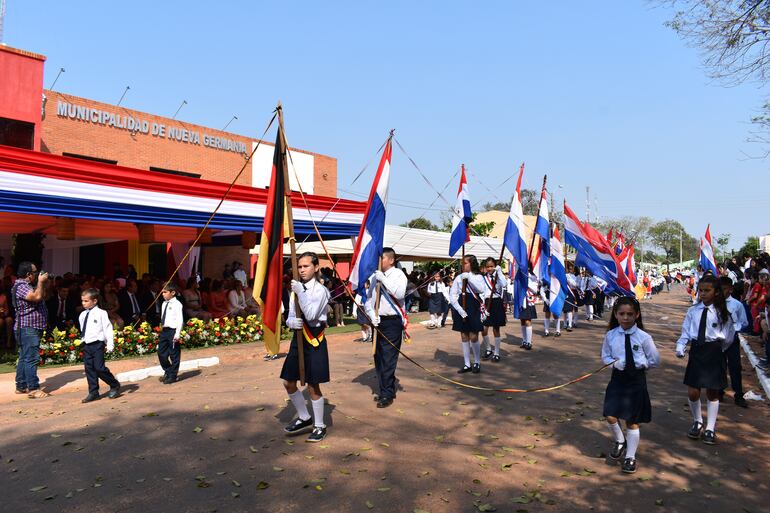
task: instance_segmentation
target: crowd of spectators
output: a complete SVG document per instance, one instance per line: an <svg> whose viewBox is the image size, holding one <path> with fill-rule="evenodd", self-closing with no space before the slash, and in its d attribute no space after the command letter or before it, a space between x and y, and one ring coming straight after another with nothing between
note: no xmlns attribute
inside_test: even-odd
<svg viewBox="0 0 770 513"><path fill-rule="evenodd" d="M111 276L99 276L83 273L69 273L50 277L45 286L45 302L47 313L47 329L65 329L74 325L81 311L81 291L94 287L100 292L99 306L105 310L116 329L145 320L155 327L160 323L162 299L159 294L165 281L146 273L139 277L131 264L124 270L116 263ZM259 314L259 308L252 296L252 289L242 265L238 261L226 265L220 277L215 279L192 276L186 280L177 279L177 284L182 292L178 297L184 308L185 319L195 317L207 322L214 318L244 316ZM0 346L9 351L15 348L14 321L14 310L11 289L17 278L17 270L0 260L0 266L4 275L0 284Z"/></svg>

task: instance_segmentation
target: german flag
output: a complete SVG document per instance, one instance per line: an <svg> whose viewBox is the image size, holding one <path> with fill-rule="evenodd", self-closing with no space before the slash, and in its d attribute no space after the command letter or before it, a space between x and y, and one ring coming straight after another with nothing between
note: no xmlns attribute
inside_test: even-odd
<svg viewBox="0 0 770 513"><path fill-rule="evenodd" d="M253 290L253 296L261 308L265 347L270 355L279 353L281 329L282 285L284 232L286 213L286 185L284 179L284 164L286 160L286 150L281 126L279 126L276 141L269 189L263 228L261 235L257 265Z"/></svg>

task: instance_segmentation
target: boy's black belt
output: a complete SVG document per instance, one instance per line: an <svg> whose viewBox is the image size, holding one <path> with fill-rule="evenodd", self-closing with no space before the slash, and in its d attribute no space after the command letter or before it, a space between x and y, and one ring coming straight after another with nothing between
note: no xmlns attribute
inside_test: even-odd
<svg viewBox="0 0 770 513"><path fill-rule="evenodd" d="M399 317L401 316L393 314L395 315L381 315L380 318L381 320L392 319L401 318Z"/></svg>
<svg viewBox="0 0 770 513"><path fill-rule="evenodd" d="M162 329L163 331L170 330L175 331L175 328L169 327L163 327Z"/></svg>

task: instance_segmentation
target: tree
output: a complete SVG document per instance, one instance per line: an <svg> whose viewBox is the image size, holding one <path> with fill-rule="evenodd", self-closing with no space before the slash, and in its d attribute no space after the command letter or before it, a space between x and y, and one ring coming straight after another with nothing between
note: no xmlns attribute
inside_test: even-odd
<svg viewBox="0 0 770 513"><path fill-rule="evenodd" d="M739 254L745 257L749 256L752 257L757 257L759 250L759 238L754 236L749 236L743 246L738 250L738 254Z"/></svg>
<svg viewBox="0 0 770 513"><path fill-rule="evenodd" d="M534 190L528 189L522 189L521 193L521 197L523 213L529 215L536 215L538 210L539 204L540 194ZM488 202L482 205L483 211L498 210L509 212L514 193L512 193L510 199L507 203L503 202Z"/></svg>
<svg viewBox="0 0 770 513"><path fill-rule="evenodd" d="M404 227L420 229L435 231L439 231L439 227L432 223L431 221L424 217L419 217L411 220L405 223L402 223L401 226Z"/></svg>
<svg viewBox="0 0 770 513"><path fill-rule="evenodd" d="M716 239L717 246L720 248L722 255L722 260L726 259L726 250L731 234L728 233L724 234L720 234Z"/></svg>
<svg viewBox="0 0 770 513"><path fill-rule="evenodd" d="M493 221L482 223L476 221L478 213L474 212L472 215L472 220L470 226L470 234L473 236L489 236L495 225ZM450 232L452 228L452 216L448 214L442 215L442 227L440 231Z"/></svg>
<svg viewBox="0 0 770 513"><path fill-rule="evenodd" d="M683 247L683 237L686 232L683 227L678 221L667 219L651 226L648 233L652 243L664 252L664 261L667 265L679 259L680 251L680 241Z"/></svg>
<svg viewBox="0 0 770 513"><path fill-rule="evenodd" d="M623 233L627 243L634 243L638 245L646 245L649 241L649 228L653 225L653 221L650 217L644 216L625 216L618 218L610 219L597 223L591 223L595 228L604 233L608 232L611 227L616 233L620 232Z"/></svg>
<svg viewBox="0 0 770 513"><path fill-rule="evenodd" d="M663 0L658 3L674 6L677 10L667 25L703 52L703 62L709 75L730 86L753 80L763 87L770 81L770 0ZM753 117L752 122L760 129L750 141L770 144L770 102L764 102L761 115ZM769 149L762 157L770 155Z"/></svg>

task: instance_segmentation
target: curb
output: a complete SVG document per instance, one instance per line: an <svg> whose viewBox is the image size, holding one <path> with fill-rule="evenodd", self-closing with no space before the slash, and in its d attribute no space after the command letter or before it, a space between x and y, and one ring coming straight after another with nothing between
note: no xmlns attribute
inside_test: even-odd
<svg viewBox="0 0 770 513"><path fill-rule="evenodd" d="M759 359L753 351L742 334L739 333L739 339L743 350L755 371L761 385L764 390L766 400L770 400L770 379L761 368L758 367Z"/></svg>
<svg viewBox="0 0 770 513"><path fill-rule="evenodd" d="M116 379L120 382L137 382L154 376L159 377L164 375L163 367L159 366L150 367L123 372L116 375ZM217 365L221 362L218 357L211 357L180 362L179 372L197 369L201 367L209 367Z"/></svg>

